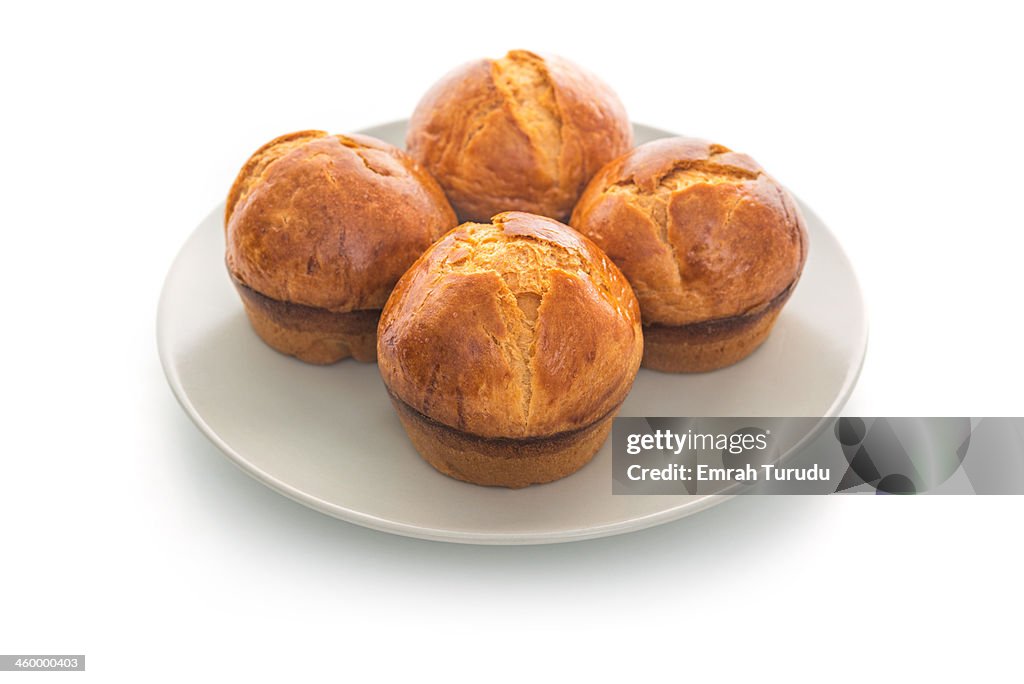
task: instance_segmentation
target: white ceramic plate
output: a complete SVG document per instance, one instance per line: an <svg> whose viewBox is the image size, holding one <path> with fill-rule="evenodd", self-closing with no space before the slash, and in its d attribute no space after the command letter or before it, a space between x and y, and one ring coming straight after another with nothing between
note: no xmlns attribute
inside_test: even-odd
<svg viewBox="0 0 1024 684"><path fill-rule="evenodd" d="M197 426L245 472L288 497L329 515L378 530L428 539L485 544L521 544L571 541L629 532L680 518L719 503L723 496L612 496L610 442L583 470L558 482L514 491L470 485L442 476L421 460L408 440L390 404L375 365L348 360L329 367L310 366L270 350L251 329L224 267L223 207L219 207L203 220L182 248L167 277L158 311L158 347L164 370L178 400ZM836 416L855 385L866 349L867 325L856 277L839 244L820 219L801 202L809 230L809 257L803 277L767 342L751 356L730 368L700 375L672 375L642 369L619 415L627 416ZM363 132L403 147L405 122L393 122ZM637 140L643 142L672 134L638 125Z"/></svg>

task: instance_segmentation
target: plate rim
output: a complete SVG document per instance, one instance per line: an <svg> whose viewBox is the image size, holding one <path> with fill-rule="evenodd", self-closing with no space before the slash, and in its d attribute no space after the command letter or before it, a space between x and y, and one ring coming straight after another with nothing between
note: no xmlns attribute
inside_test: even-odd
<svg viewBox="0 0 1024 684"><path fill-rule="evenodd" d="M156 340L159 359L166 379L177 402L196 427L241 471L278 493L298 503L328 516L374 530L424 540L477 545L535 545L573 542L619 535L646 529L680 519L715 506L735 496L726 494L712 494L636 518L584 528L529 533L475 532L444 530L386 519L324 500L294 487L286 482L256 467L223 440L205 420L189 400L176 367L171 362L163 324L168 294L168 284L189 244L203 225L214 216L223 212L223 202L210 211L188 235L176 254L162 282L156 317ZM860 357L816 427L797 443L789 453L796 453L811 439L817 435L828 418L835 417L847 402L857 384L867 356L870 323L861 285L849 257L834 233L810 206L793 194L802 211L812 216L832 237L838 253L852 275L852 283L858 297L863 330L859 343ZM362 129L358 132L367 136L387 127L405 124L406 120L399 119ZM634 129L645 129L658 135L679 135L658 128L633 122Z"/></svg>

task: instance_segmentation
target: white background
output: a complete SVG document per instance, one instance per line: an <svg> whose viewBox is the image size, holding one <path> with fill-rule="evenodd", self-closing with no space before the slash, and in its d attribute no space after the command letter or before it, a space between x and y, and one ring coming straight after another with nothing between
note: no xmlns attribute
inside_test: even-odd
<svg viewBox="0 0 1024 684"><path fill-rule="evenodd" d="M155 348L155 310L163 276L190 230L223 198L241 162L271 136L308 127L343 132L407 116L426 87L460 62L520 47L563 54L599 74L618 91L635 121L708 138L749 153L817 210L844 244L861 278L872 328L867 364L847 412L856 415L1022 415L1023 161L1021 16L987 3L770 6L766 3L420 3L404 8L380 0L355 8L336 2L152 7L80 3L0 10L3 350L3 439L0 490L0 653L87 653L86 674L7 675L12 678L118 681L369 679L598 680L656 674L674 679L973 679L1019 671L1024 567L1020 541L1024 498L742 498L692 518L629 536L553 547L473 548L410 540L364 530L309 511L242 475L193 428L164 383Z"/></svg>

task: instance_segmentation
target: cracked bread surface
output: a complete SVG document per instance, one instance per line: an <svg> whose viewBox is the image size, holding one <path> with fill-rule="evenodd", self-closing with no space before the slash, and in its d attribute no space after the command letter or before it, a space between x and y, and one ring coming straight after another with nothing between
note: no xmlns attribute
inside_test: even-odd
<svg viewBox="0 0 1024 684"><path fill-rule="evenodd" d="M445 235L420 258L400 280L382 314L378 334L378 362L384 381L393 397L430 420L475 437L525 439L544 438L585 428L615 412L626 396L639 367L643 346L638 304L628 283L611 261L587 239L558 221L519 212L497 214L489 224L466 223Z"/></svg>
<svg viewBox="0 0 1024 684"><path fill-rule="evenodd" d="M574 64L555 56L542 56L523 50L513 50L501 59L471 61L446 75L425 94L411 117L407 140L408 152L436 176L463 221L485 221L498 212L515 209L566 220L588 180L606 163L632 146L632 129L620 100L603 82Z"/></svg>
<svg viewBox="0 0 1024 684"><path fill-rule="evenodd" d="M330 135L322 131L304 131L279 137L258 150L242 168L228 196L225 217L227 267L234 280L270 299L341 313L381 309L399 277L434 240L457 224L454 212L434 179L400 149L365 135Z"/></svg>
<svg viewBox="0 0 1024 684"><path fill-rule="evenodd" d="M668 138L647 143L610 162L594 177L575 208L570 223L602 248L630 280L640 303L644 325L683 326L746 315L756 312L795 286L807 257L807 235L804 221L791 195L750 157L706 141L689 138Z"/></svg>

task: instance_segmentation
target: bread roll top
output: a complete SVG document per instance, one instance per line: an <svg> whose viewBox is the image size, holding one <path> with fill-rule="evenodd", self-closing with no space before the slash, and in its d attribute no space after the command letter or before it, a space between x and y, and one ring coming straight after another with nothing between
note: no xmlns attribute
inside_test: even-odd
<svg viewBox="0 0 1024 684"><path fill-rule="evenodd" d="M225 219L227 248L226 259L229 270L243 284L273 299L342 312L382 308L399 277L432 242L458 222L438 183L399 148L363 135L329 135L322 131L305 131L276 138L256 152L241 170L228 196Z"/></svg>
<svg viewBox="0 0 1024 684"><path fill-rule="evenodd" d="M638 304L625 278L594 244L569 227L550 219L517 212L495 215L490 224L466 223L447 234L420 258L398 283L384 310L378 332L378 363L385 383L393 395L427 417L456 429L484 437L526 438L545 437L586 427L618 407L628 393L643 354Z"/></svg>
<svg viewBox="0 0 1024 684"><path fill-rule="evenodd" d="M497 212L514 209L566 220L585 185L601 166L632 146L632 129L620 99L601 80L564 59L515 49L499 60L484 59L465 64L445 76L424 95L412 116L406 144L411 155L430 170L440 182L462 220L485 221Z"/></svg>
<svg viewBox="0 0 1024 684"><path fill-rule="evenodd" d="M569 223L600 245L631 282L639 301L645 323L675 326L742 315L766 305L796 283L808 254L805 222L792 196L750 157L702 140L678 137L658 140L639 146L606 165L591 181L575 209Z"/></svg>

